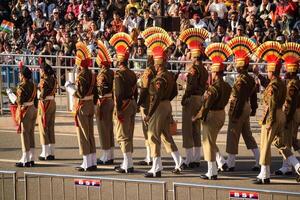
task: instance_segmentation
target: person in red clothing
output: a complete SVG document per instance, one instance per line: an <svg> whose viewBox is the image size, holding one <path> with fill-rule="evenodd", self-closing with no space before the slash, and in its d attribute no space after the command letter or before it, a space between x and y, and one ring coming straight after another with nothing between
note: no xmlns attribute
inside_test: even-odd
<svg viewBox="0 0 300 200"><path fill-rule="evenodd" d="M50 21L46 21L45 25L46 29L44 29L41 33L41 37L45 39L49 39L51 36L56 37L57 32L53 29L52 23Z"/></svg>
<svg viewBox="0 0 300 200"><path fill-rule="evenodd" d="M290 0L279 0L278 5L276 7L275 16L277 20L279 16L281 19L285 13L287 16L288 14L289 18L293 18L294 15L298 13L296 13L297 11L297 3Z"/></svg>
<svg viewBox="0 0 300 200"><path fill-rule="evenodd" d="M67 8L67 14L73 12L76 18L77 18L80 13L79 4L78 5L77 0L70 0L70 3Z"/></svg>
<svg viewBox="0 0 300 200"><path fill-rule="evenodd" d="M113 32L117 33L123 31L124 29L123 22L120 17L120 13L119 15L118 11L114 11L113 14L113 19L110 24L111 24Z"/></svg>

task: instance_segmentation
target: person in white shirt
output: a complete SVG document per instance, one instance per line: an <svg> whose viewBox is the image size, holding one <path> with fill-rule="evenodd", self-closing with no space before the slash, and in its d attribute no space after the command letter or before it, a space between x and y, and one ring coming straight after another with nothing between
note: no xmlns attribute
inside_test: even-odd
<svg viewBox="0 0 300 200"><path fill-rule="evenodd" d="M225 14L229 12L228 11L226 5L222 2L219 1L221 0L210 0L207 6L209 12L210 12L214 11L218 13L218 17L221 19L224 19Z"/></svg>
<svg viewBox="0 0 300 200"><path fill-rule="evenodd" d="M205 28L206 30L207 26L206 23L201 19L200 18L199 14L194 14L192 19L190 21L191 26L193 26L195 28Z"/></svg>
<svg viewBox="0 0 300 200"><path fill-rule="evenodd" d="M141 16L140 18L137 14L138 10L134 7L131 7L129 11L129 15L124 19L123 24L127 29L130 34L134 28L138 29L141 21Z"/></svg>

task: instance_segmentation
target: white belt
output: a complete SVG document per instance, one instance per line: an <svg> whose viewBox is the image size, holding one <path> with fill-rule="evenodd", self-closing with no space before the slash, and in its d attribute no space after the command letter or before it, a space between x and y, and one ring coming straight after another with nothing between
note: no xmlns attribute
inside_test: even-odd
<svg viewBox="0 0 300 200"><path fill-rule="evenodd" d="M45 100L54 100L54 96L46 96Z"/></svg>
<svg viewBox="0 0 300 200"><path fill-rule="evenodd" d="M93 95L89 95L91 96L87 96L79 100L87 101L85 100L93 100Z"/></svg>
<svg viewBox="0 0 300 200"><path fill-rule="evenodd" d="M102 96L98 96L101 98L108 98L112 97L112 93L109 93Z"/></svg>
<svg viewBox="0 0 300 200"><path fill-rule="evenodd" d="M34 104L33 100L32 102L25 102L21 105L24 106L30 106Z"/></svg>

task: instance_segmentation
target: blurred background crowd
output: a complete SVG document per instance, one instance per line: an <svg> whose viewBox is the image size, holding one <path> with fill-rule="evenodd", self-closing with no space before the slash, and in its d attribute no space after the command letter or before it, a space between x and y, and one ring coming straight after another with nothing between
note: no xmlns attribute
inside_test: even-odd
<svg viewBox="0 0 300 200"><path fill-rule="evenodd" d="M155 17L161 13L159 0L40 0L1 0L0 7L0 22L4 19L14 23L13 33L0 32L0 54L14 53L18 54L59 55L71 56L75 54L75 45L77 41L85 41L95 56L97 47L96 42L100 38L107 46L111 36L117 32L124 31L130 34L134 40L135 44L131 51L131 58L142 59L147 57L145 47L139 33L148 27L155 26ZM253 39L258 45L269 40L275 40L281 42L291 41L300 43L299 33L300 29L300 1L294 0L193 0L165 0L164 16L180 17L180 31L193 27L207 29L210 33L206 43L215 42L226 42L236 36L247 36ZM168 32L174 40L174 45L170 50L169 55L171 60L188 60L188 48L177 39L180 32ZM139 69L145 68L145 64L137 63L130 66ZM6 57L2 62L17 62ZM35 58L27 62L36 62Z"/></svg>

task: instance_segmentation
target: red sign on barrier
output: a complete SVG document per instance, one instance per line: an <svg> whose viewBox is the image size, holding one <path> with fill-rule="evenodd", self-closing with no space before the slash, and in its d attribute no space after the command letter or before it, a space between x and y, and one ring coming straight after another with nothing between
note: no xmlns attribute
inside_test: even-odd
<svg viewBox="0 0 300 200"><path fill-rule="evenodd" d="M82 186L88 186L97 187L101 187L101 182L100 180L96 180L80 179L75 179L74 181L75 185Z"/></svg>
<svg viewBox="0 0 300 200"><path fill-rule="evenodd" d="M228 199L232 200L236 199L243 200L259 200L259 193L255 192L251 192L239 191L229 191L229 196L230 198Z"/></svg>

